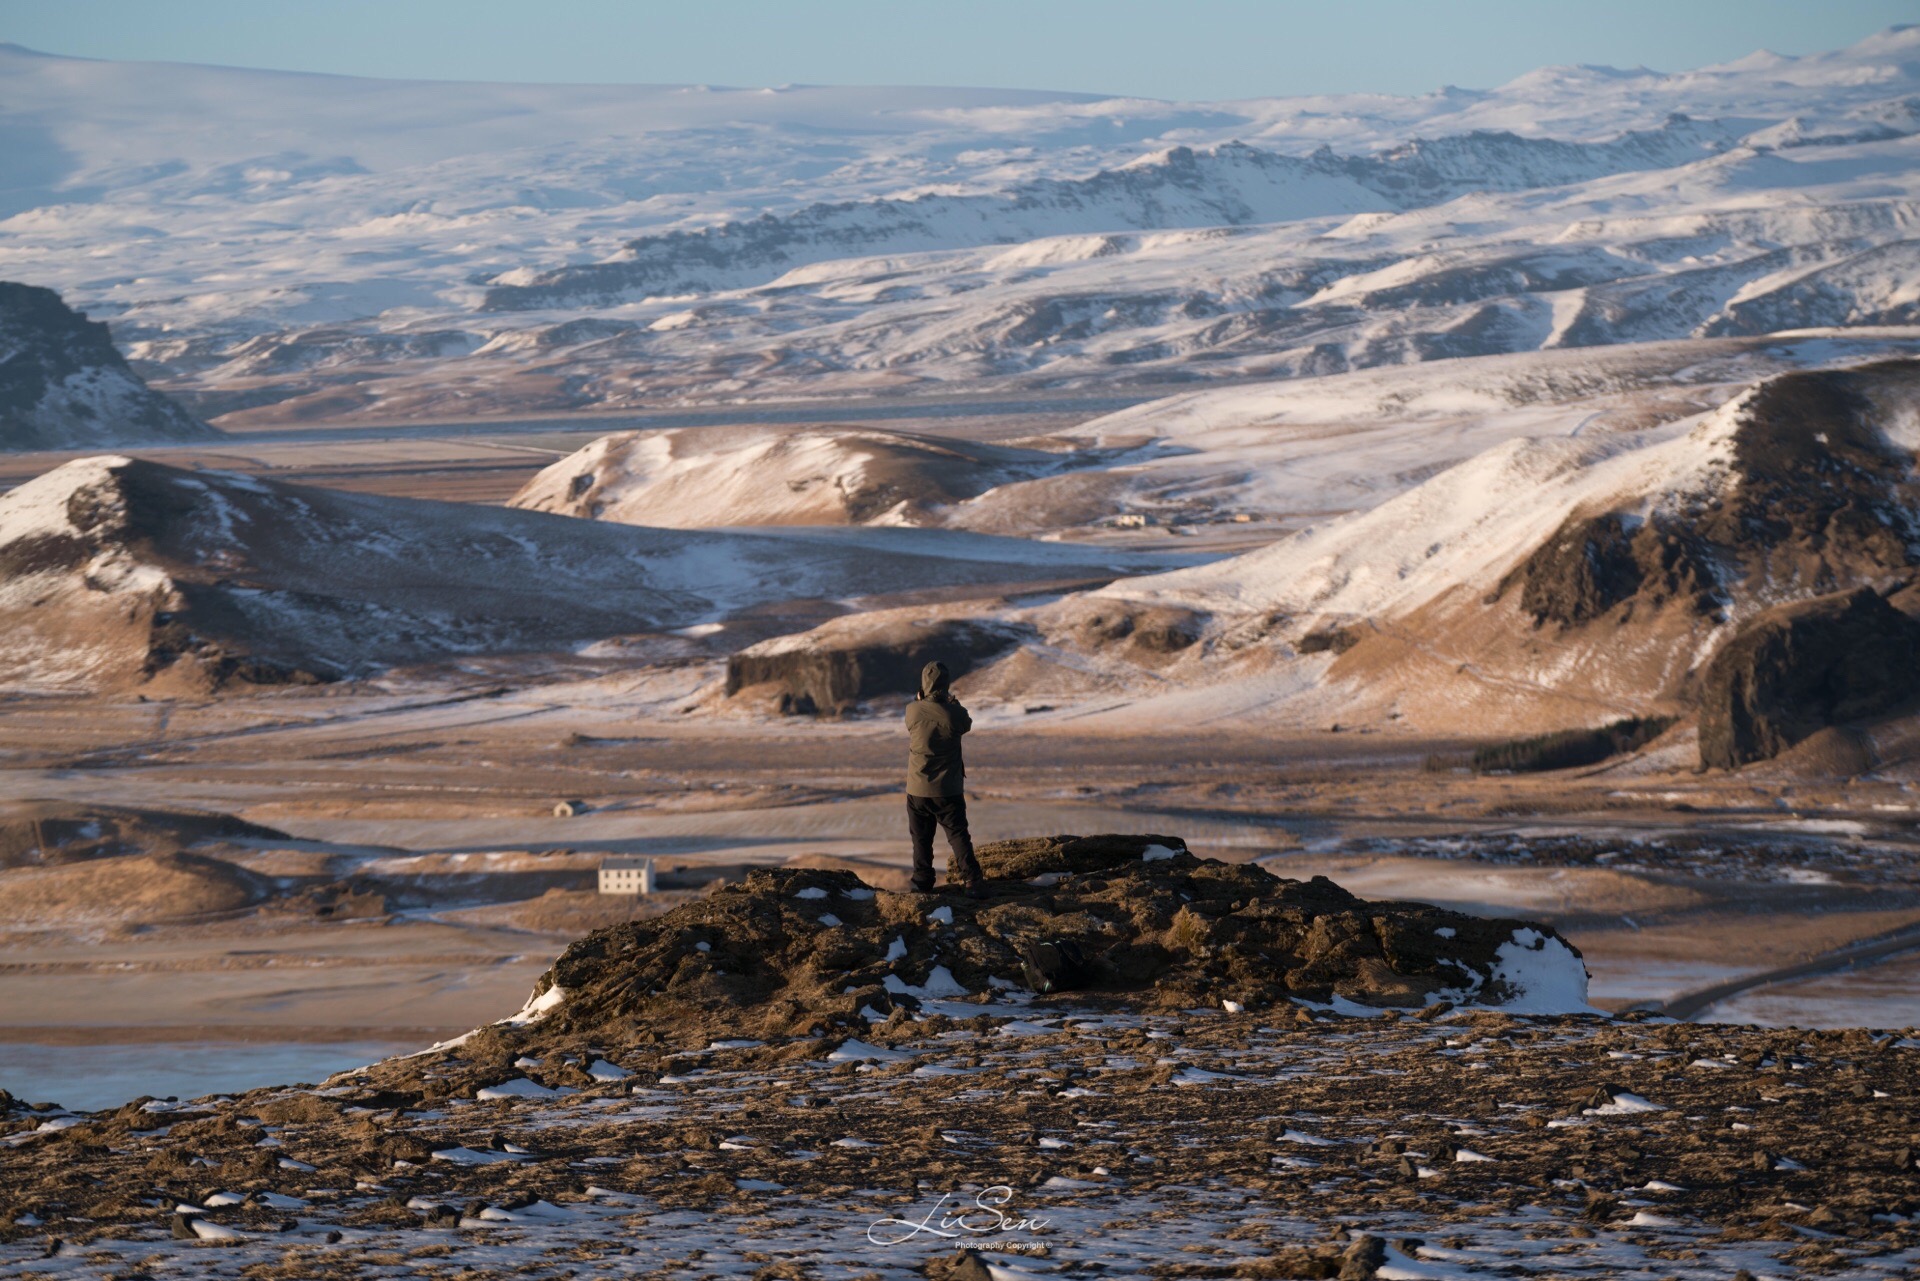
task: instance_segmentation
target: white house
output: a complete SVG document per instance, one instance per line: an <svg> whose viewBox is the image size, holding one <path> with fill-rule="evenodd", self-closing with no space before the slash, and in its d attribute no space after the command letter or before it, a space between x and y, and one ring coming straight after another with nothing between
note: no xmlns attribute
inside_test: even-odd
<svg viewBox="0 0 1920 1281"><path fill-rule="evenodd" d="M655 891L654 859L637 856L608 856L601 861L598 873L598 889L601 894L625 894L648 895Z"/></svg>

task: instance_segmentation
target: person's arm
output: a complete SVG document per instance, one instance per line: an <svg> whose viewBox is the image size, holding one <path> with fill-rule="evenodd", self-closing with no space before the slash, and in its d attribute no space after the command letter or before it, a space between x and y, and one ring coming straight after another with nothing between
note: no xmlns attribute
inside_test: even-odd
<svg viewBox="0 0 1920 1281"><path fill-rule="evenodd" d="M969 714L962 704L950 695L948 701L953 727L953 732L956 738L965 734L971 730L971 719Z"/></svg>

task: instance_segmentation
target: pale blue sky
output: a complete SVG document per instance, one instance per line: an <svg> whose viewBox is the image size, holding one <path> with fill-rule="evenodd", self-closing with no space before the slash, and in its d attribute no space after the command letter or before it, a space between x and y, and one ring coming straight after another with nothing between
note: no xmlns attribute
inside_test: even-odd
<svg viewBox="0 0 1920 1281"><path fill-rule="evenodd" d="M789 83L975 85L1203 99L1348 91L1420 93L1448 84L1487 88L1544 64L1582 62L1676 70L1739 57L1760 47L1793 55L1843 46L1894 23L1920 21L1918 0L941 0L76 0L0 0L0 38L45 51L86 57L204 62L376 76L442 79L763 85Z"/></svg>

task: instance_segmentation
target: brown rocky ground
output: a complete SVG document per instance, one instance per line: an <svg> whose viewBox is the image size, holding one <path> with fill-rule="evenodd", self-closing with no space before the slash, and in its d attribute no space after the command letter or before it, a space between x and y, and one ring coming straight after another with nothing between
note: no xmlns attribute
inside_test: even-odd
<svg viewBox="0 0 1920 1281"><path fill-rule="evenodd" d="M90 1116L0 1097L0 1275L389 1276L897 1277L958 1276L1319 1277L1905 1275L1920 1261L1917 1034L1777 1031L1591 1015L1521 1016L1488 1008L1372 1008L1339 996L1405 1001L1389 980L1432 970L1436 951L1473 966L1522 927L1406 904L1363 904L1334 887L1196 859L1163 838L1054 839L984 849L1001 893L985 901L872 892L841 870L761 872L654 920L605 929L563 955L522 1013L433 1050L308 1085L191 1102L146 1099ZM856 967L893 934L891 967L918 976L941 954L970 981L1021 958L990 953L1023 933L1042 895L1054 900L1046 938L1074 938L1077 918L1162 895L1187 896L1162 929L1089 930L1083 990L1038 997L997 984L970 995L923 978L921 994L824 980L824 952ZM1163 973L1129 978L1110 967L1149 944L1166 948ZM1260 971L1284 978L1241 1008L1219 998ZM1417 925L1432 949L1422 958L1392 948ZM1263 929L1267 957L1229 951ZM1331 926L1366 921L1372 946Z"/></svg>
<svg viewBox="0 0 1920 1281"><path fill-rule="evenodd" d="M885 1025L863 1040L806 1037L759 1046L626 1052L615 1069L584 1036L521 1071L558 1093L468 1101L436 1093L458 1050L414 1068L415 1089L377 1088L367 1076L198 1104L141 1103L87 1119L11 1111L4 1169L6 1275L146 1275L186 1266L205 1276L909 1276L966 1243L998 1266L1084 1276L1556 1276L1907 1275L1920 1257L1912 1120L1920 1063L1914 1039L1474 1013L1347 1018L1292 1005L1261 1013L1136 1015L1117 1002L1074 1000ZM959 1208L995 1231L910 1232Z"/></svg>

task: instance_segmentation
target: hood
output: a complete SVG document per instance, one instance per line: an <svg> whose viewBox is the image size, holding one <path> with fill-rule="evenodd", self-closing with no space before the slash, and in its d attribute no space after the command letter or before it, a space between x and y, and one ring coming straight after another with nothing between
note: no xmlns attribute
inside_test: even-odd
<svg viewBox="0 0 1920 1281"><path fill-rule="evenodd" d="M949 671L943 662L933 661L924 666L921 676L920 696L924 698L943 698L948 694L950 681Z"/></svg>

